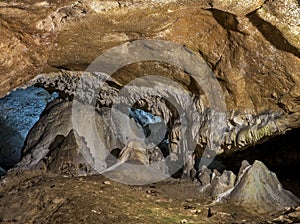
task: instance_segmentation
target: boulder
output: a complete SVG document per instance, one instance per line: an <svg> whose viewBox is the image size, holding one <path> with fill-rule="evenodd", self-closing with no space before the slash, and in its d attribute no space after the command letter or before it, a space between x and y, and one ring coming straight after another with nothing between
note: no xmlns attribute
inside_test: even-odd
<svg viewBox="0 0 300 224"><path fill-rule="evenodd" d="M211 180L211 175L212 173L210 169L209 169L205 166L203 166L200 171L198 175L198 179L200 182L202 187L209 185Z"/></svg>
<svg viewBox="0 0 300 224"><path fill-rule="evenodd" d="M94 168L99 171L103 170L106 166L105 159L111 150L122 147L123 143L118 140L110 125L110 112L104 108L98 112L92 107L58 99L49 104L41 116L40 120L36 123L29 133L27 137L23 151L23 158L18 164L18 168L27 167L32 167L39 163L43 159L47 156L57 137L58 136L68 136L71 130L73 129L77 132L79 136L84 137L91 154L94 159Z"/></svg>
<svg viewBox="0 0 300 224"><path fill-rule="evenodd" d="M83 137L80 137L77 132L72 129L66 137L61 136L57 136L52 144L52 148L50 145L50 150L46 157L40 162L44 164L48 171L70 177L71 176L84 176L89 174L98 173L94 170L95 164L94 159ZM41 166L41 164L38 165Z"/></svg>
<svg viewBox="0 0 300 224"><path fill-rule="evenodd" d="M138 164L149 165L149 159L147 156L146 148L145 147L141 142L134 140L130 140L126 146L124 147L120 153L119 160L121 162L137 163Z"/></svg>
<svg viewBox="0 0 300 224"><path fill-rule="evenodd" d="M215 176L211 181L211 186L212 190L211 192L211 196L213 199L217 199L220 195L229 190L233 188L235 183L236 177L236 175L231 171L229 171L225 170L222 174L221 176Z"/></svg>
<svg viewBox="0 0 300 224"><path fill-rule="evenodd" d="M275 173L271 172L263 163L259 161L255 161L252 166L247 169L238 179L239 180L235 185L229 195L225 197L227 201L228 200L235 204L237 204L250 209L250 211L262 213L271 211L284 209L286 207L299 205L300 201L297 197L290 192L286 190L284 190L277 177Z"/></svg>
<svg viewBox="0 0 300 224"><path fill-rule="evenodd" d="M287 190L284 190L275 173L272 173L261 161L255 161L251 166L247 161L243 161L237 177L232 171L225 170L221 175L217 170L212 171L204 166L199 172L198 179L201 183L200 187L200 191L205 191L216 202L229 202L237 205L242 206L252 212L263 213L273 211L278 211L290 206L296 206L300 204L300 199Z"/></svg>

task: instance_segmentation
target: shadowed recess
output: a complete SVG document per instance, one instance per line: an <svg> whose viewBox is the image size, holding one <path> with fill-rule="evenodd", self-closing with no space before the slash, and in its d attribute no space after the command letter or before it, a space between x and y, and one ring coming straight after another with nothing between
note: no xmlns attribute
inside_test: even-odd
<svg viewBox="0 0 300 224"><path fill-rule="evenodd" d="M25 89L18 89L12 92L8 95L0 99L0 167L7 169L13 166L20 160L21 156L21 148L22 148L27 135L29 131L33 126L39 119L40 115L45 108L47 104L57 97L57 93L50 94L43 88L29 87Z"/></svg>
<svg viewBox="0 0 300 224"><path fill-rule="evenodd" d="M298 49L293 46L285 39L281 33L276 27L260 18L255 12L248 14L247 16L252 23L262 34L266 39L278 49L287 52L291 53L298 57L300 57L300 53Z"/></svg>

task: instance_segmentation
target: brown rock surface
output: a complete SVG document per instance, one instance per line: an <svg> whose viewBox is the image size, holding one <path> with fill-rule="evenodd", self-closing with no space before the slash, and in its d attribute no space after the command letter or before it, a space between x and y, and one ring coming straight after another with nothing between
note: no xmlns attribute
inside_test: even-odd
<svg viewBox="0 0 300 224"><path fill-rule="evenodd" d="M224 92L227 110L227 124L222 133L216 133L211 141L220 143L225 150L243 148L292 128L300 127L300 107L299 8L299 1L294 0L242 1L196 1L172 0L158 1L154 0L110 1L106 0L84 1L65 0L61 1L10 1L0 0L0 96L4 95L14 88L23 84L42 73L33 83L44 87L51 91L58 90L63 98L71 98L79 77L83 76L83 72L92 61L107 50L124 43L142 39L160 39L177 43L203 57L213 71ZM90 195L99 189L67 180L55 179L47 174L35 177L16 174L12 181L2 180L0 220L4 222L13 222L18 221L51 223L58 220L80 220L77 216L70 219L68 211L74 209L73 203L82 204L81 196L88 192L88 198L84 198L86 206L93 200ZM200 130L200 138L195 140L202 150L209 142L207 132L210 128L209 123L214 117L206 116L207 105L204 94L200 91L186 71L160 62L140 62L124 67L117 71L99 95L98 106L109 106L114 102L114 98L123 85L136 78L143 72L151 75L158 74L176 81L182 85L186 94L194 94L200 99L191 105L201 112L201 122L197 119L190 131L194 134ZM50 105L32 130L24 148L24 157L19 166L34 166L47 156L57 136L67 136L73 128L70 102L55 102ZM94 139L94 128L103 136L110 149L123 147L116 139L112 140L107 132L107 114L103 110L101 116L97 117L96 127L90 127L88 122L79 123L82 131L79 135L84 136L93 158L101 157L101 161L95 161L96 170L104 168L106 155L97 155L97 151L89 139ZM150 97L151 90L136 87L135 91L148 96L146 104L139 105L174 122L176 115L164 102ZM256 174L267 173L259 170L260 166L256 164L258 171L253 169L246 180L250 190L243 186L232 193L236 201L244 202L244 197L251 198L253 191L259 196L254 185ZM94 203L89 207L77 210L84 220L99 223L99 218L85 215L90 212L96 216L99 212L93 206L100 209L107 205L98 191L101 204ZM101 217L101 221L116 222L125 218L126 222L140 222L141 217L128 217L125 212L116 217L108 212L115 212L115 207L113 203ZM202 214L201 223L218 223L225 220L235 221L234 214L221 212L218 216L215 212L210 220ZM120 199L113 196L109 200L115 203L121 211L129 207L120 204ZM276 198L277 193L290 197L279 188L270 194ZM62 188L52 193L44 194L54 187L53 182ZM174 94L184 106L186 101L175 90ZM81 119L90 120L90 112L83 113ZM166 219L168 223L183 219L182 215L178 215L174 220ZM131 173L120 173L123 178L131 178ZM88 177L87 182L92 181L98 186L99 180L94 181L93 177ZM131 203L133 198L125 198L124 203ZM150 223L154 222L151 215L148 220L141 220ZM157 208L150 212L157 217ZM265 201L260 196L260 205L263 206ZM184 209L175 208L177 215ZM119 173L115 172L111 174L117 178ZM142 198L142 194L136 194L136 198ZM267 205L270 210L275 204ZM117 196L124 197L124 191ZM200 220L192 216L196 223ZM279 184L276 180L270 184ZM274 179L272 175L266 179ZM225 218L218 218L225 214Z"/></svg>
<svg viewBox="0 0 300 224"><path fill-rule="evenodd" d="M263 0L256 0L252 1L244 0L240 1L236 0L215 0L211 3L213 7L219 10L227 12L234 14L238 16L244 16L254 11L259 8L263 5L265 1Z"/></svg>
<svg viewBox="0 0 300 224"><path fill-rule="evenodd" d="M300 81L298 37L290 34L298 31L299 3L293 0L281 1L267 1L263 4L259 1L242 1L234 6L228 1L216 1L212 4L208 1L164 1L159 3L155 1L85 1L81 2L66 0L58 3L42 1L33 3L29 1L21 2L0 2L1 38L1 58L0 95L6 94L9 90L29 80L42 72L56 71L55 75L65 74L67 81L58 79L58 86L51 86L53 80L49 79L45 86L42 81L35 82L52 90L60 90L62 94L70 95L73 89L68 71L56 73L60 69L83 70L97 57L107 50L126 42L141 39L161 39L174 42L187 47L204 58L214 72L224 92L228 114L228 132L222 136L217 135L215 140L226 148L242 148L276 134L283 133L288 129L300 126L300 118L299 89ZM116 72L114 84L119 88L130 80L140 77L140 73L144 72L151 75L159 73L163 76L174 80L194 94L195 89L192 78L182 70L159 62L145 63L141 62L124 67ZM203 148L208 143L205 134L197 139L197 143ZM100 100L100 105L109 106L112 102L110 97ZM200 108L205 109L207 104L199 99ZM114 95L116 92L114 88L109 94ZM277 21L274 16L285 19ZM77 79L83 72L77 72ZM282 6L290 4L286 9ZM148 105L148 109L159 110L152 108ZM199 130L199 126L192 129Z"/></svg>
<svg viewBox="0 0 300 224"><path fill-rule="evenodd" d="M218 10L212 9L208 1L165 1L158 3L154 1L88 1L79 2L66 0L59 3L49 2L37 2L33 5L30 1L20 2L0 2L1 25L1 87L1 96L13 88L29 80L42 71L49 71L64 68L73 70L84 69L98 56L106 50L125 42L140 39L163 39L185 45L197 53L199 52L211 66L223 88L228 109L234 109L250 113L258 113L272 109L284 112L289 115L284 123L292 123L285 128L300 126L298 121L299 113L299 64L299 39L297 35L299 16L299 5L297 1L266 1L258 11L252 12L260 6L262 1L255 1L250 3L242 1L234 6L228 1L217 1L213 3ZM237 12L250 13L246 16L239 15L239 17L223 11L233 7L232 13Z"/></svg>

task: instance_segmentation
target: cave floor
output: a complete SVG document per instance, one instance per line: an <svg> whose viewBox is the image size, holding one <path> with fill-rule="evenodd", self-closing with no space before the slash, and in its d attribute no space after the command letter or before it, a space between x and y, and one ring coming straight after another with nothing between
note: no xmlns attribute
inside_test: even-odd
<svg viewBox="0 0 300 224"><path fill-rule="evenodd" d="M0 223L85 223L128 223L132 224L137 223L186 223L205 223L268 223L265 221L274 219L275 214L271 215L253 214L249 211L226 203L214 205L209 205L204 194L200 194L197 184L188 180L166 180L160 183L142 186L131 186L113 182L100 175L81 177L66 178L47 173L36 171L24 171L21 173L13 172L2 178L0 185ZM208 213L209 207L212 213L212 217L208 217Z"/></svg>

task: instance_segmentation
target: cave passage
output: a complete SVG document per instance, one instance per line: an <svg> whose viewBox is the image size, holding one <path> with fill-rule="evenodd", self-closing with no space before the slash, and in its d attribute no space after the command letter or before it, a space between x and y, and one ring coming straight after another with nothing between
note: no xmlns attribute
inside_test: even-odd
<svg viewBox="0 0 300 224"><path fill-rule="evenodd" d="M152 114L141 109L135 109L131 108L129 112L129 117L134 119L138 124L142 126L145 136L145 137L149 137L152 133L152 135L156 133L159 135L164 135L163 140L164 142L168 143L168 129L163 129L165 126L163 118L159 116L156 116ZM146 144L153 143L151 142L146 142ZM155 139L153 139L154 141L155 143Z"/></svg>
<svg viewBox="0 0 300 224"><path fill-rule="evenodd" d="M136 122L137 122L144 127L148 124L153 124L158 123L163 121L163 119L159 116L155 116L152 114L141 109L130 109L129 114L129 116L134 118Z"/></svg>
<svg viewBox="0 0 300 224"><path fill-rule="evenodd" d="M14 166L21 158L21 150L27 135L30 130L39 119L41 114L45 108L47 104L59 96L56 92L51 94L44 89L32 86L25 89L18 89L12 92L8 95L0 99L0 167L6 170ZM2 169L2 174L4 172Z"/></svg>
<svg viewBox="0 0 300 224"><path fill-rule="evenodd" d="M145 142L144 142L149 151L153 147L157 146L165 158L169 153L168 147L169 143L168 136L169 130L166 126L162 117L153 115L153 114L142 109L134 108L128 108L128 114L129 118L134 120L136 124L140 126L142 129ZM116 163L121 151L120 147L110 150L110 153L106 159L107 166L109 167Z"/></svg>

